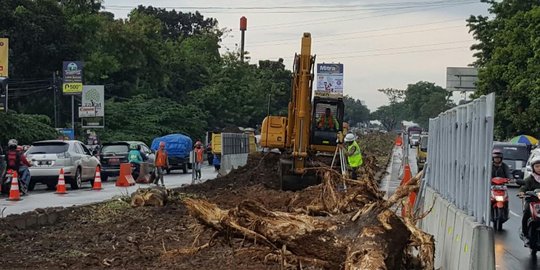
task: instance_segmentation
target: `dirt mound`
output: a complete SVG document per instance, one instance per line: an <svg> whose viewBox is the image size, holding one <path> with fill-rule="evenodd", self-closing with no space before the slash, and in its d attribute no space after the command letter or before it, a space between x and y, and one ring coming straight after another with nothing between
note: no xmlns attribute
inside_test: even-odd
<svg viewBox="0 0 540 270"><path fill-rule="evenodd" d="M356 197L352 197L332 191L335 185L323 185L310 188L301 193L283 192L277 189L279 184L278 169L279 154L270 153L251 155L246 166L237 169L225 176L197 185L184 187L174 191L174 196L165 207L150 207L132 208L127 202L120 200L70 209L60 216L56 225L22 230L17 230L0 219L0 228L11 228L0 232L0 265L10 269L40 268L49 269L229 269L296 269L297 265L282 265L282 259L286 257L289 264L295 260L290 255L285 256L260 240L253 241L246 237L233 237L238 235L235 230L228 227L218 230L205 226L189 214L183 201L187 198L203 199L217 205L221 209L236 209L240 204L249 207L243 210L258 211L272 218L273 212L289 212L332 216L338 213L348 213L371 202L381 201L381 195L376 189L375 182L362 182L358 189L348 184L348 195L354 193ZM367 136L359 139L366 162L371 171L384 170L391 152L393 137ZM237 212L229 218L237 218L242 225L257 231L264 225L258 218L252 222L244 216L245 212ZM335 265L328 267L314 267L318 263L311 264L304 262L304 269L336 269ZM309 253L310 248L316 250L316 245L298 249ZM318 243L316 237L308 239L312 243ZM306 220L313 223L320 218ZM353 204L349 203L352 198L356 198Z"/></svg>

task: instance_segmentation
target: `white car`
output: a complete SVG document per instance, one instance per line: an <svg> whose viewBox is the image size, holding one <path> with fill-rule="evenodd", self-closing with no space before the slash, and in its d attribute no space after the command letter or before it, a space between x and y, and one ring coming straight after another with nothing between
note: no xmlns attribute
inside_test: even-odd
<svg viewBox="0 0 540 270"><path fill-rule="evenodd" d="M30 168L31 180L28 188L31 192L37 183L41 183L46 184L49 189L54 189L57 185L60 169L64 168L64 175L66 183L69 183L72 189L79 189L84 181L89 181L93 185L96 169L97 166L102 167L99 161L82 142L74 140L50 140L37 142L30 147L26 153L27 158L32 165Z"/></svg>

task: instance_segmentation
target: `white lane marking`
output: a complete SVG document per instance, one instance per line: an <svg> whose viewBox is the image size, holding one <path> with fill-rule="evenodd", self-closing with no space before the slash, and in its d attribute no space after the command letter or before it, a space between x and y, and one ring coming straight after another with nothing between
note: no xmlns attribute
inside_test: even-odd
<svg viewBox="0 0 540 270"><path fill-rule="evenodd" d="M515 216L521 218L522 216L517 214L510 210L510 213Z"/></svg>

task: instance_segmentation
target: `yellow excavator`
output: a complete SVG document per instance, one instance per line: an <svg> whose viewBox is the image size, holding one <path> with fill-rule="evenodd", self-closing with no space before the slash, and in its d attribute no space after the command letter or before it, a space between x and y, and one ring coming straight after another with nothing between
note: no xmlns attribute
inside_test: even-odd
<svg viewBox="0 0 540 270"><path fill-rule="evenodd" d="M315 173L308 167L315 166L314 162L317 156L336 156L337 144L343 142L343 134L347 133L346 123L343 122L344 112L343 97L313 96L313 89L315 58L311 53L311 33L304 33L301 42L301 53L295 55L293 70L293 78L291 96L288 107L288 117L278 116L267 116L264 120L261 127L261 147L280 150L282 154L280 164L281 187L285 190L298 190L319 183ZM321 120L326 115L330 114L332 125L321 125Z"/></svg>

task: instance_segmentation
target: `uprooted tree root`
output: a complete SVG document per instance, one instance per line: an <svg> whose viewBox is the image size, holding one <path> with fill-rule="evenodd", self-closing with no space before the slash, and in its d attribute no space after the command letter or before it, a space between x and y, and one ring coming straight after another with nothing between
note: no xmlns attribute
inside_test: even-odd
<svg viewBox="0 0 540 270"><path fill-rule="evenodd" d="M320 169L324 181L320 184L293 194L286 211L272 211L260 203L246 199L235 208L223 210L214 204L202 199L186 199L184 202L192 215L203 224L224 235L231 235L252 241L265 246L270 250L265 260L279 262L284 268L288 266L298 267L305 266L333 269L434 269L434 248L433 237L423 232L415 227L416 218L411 214L401 218L390 209L395 205L401 203L411 191L417 191L420 173L405 185L400 187L388 200L383 200L383 195L370 180L355 181L341 178L337 172L327 169ZM197 252L210 244L206 244L202 246L178 251L180 254ZM337 186L346 187L344 192L338 191Z"/></svg>

